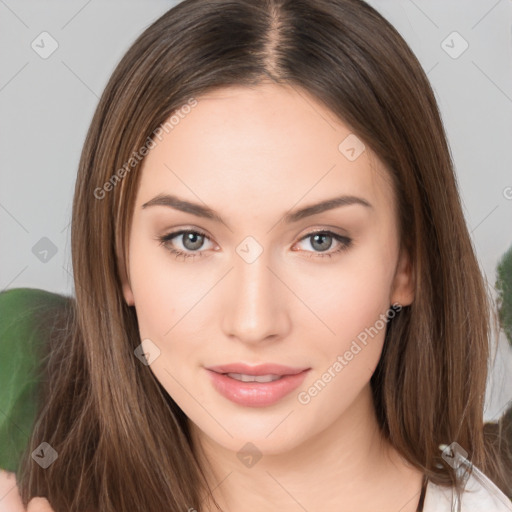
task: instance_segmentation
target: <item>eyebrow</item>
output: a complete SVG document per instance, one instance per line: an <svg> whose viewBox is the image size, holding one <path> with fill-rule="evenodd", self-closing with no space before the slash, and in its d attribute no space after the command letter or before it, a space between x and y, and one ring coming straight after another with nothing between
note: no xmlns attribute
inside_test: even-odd
<svg viewBox="0 0 512 512"><path fill-rule="evenodd" d="M370 209L374 207L366 200L356 196L348 195L344 195L325 200L284 214L284 223L293 223L310 216L343 206L354 205L360 205ZM153 206L164 206L197 216L225 224L222 218L213 210L206 206L191 202L173 195L165 194L160 194L142 205L143 209Z"/></svg>

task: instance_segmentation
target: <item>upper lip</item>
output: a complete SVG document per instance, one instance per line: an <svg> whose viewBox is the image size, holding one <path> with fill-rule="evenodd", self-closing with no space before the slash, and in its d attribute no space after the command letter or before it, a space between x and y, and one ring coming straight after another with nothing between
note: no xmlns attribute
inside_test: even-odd
<svg viewBox="0 0 512 512"><path fill-rule="evenodd" d="M237 363L233 363L207 367L207 369L218 373L236 373L248 375L258 376L271 374L278 375L292 375L297 374L309 369L310 368L295 368L273 363L268 363L252 365L239 362Z"/></svg>

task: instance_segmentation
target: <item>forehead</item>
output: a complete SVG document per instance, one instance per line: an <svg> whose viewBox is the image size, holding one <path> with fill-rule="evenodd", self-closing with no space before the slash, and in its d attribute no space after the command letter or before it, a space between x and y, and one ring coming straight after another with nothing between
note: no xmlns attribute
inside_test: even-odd
<svg viewBox="0 0 512 512"><path fill-rule="evenodd" d="M204 200L211 208L227 211L226 199L247 208L254 206L261 209L263 197L265 207L282 210L298 203L307 204L339 194L349 194L363 197L376 206L390 205L392 192L384 167L371 151L351 131L348 127L320 102L298 87L263 84L255 87L226 87L196 98L197 105L181 113L155 143L143 162L138 201L139 206L159 193L181 194L191 200Z"/></svg>

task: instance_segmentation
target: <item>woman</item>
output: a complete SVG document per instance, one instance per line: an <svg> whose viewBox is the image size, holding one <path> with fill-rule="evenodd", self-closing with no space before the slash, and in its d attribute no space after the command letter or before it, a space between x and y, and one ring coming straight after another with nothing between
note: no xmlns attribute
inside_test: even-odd
<svg viewBox="0 0 512 512"><path fill-rule="evenodd" d="M114 71L95 114L82 152L73 208L72 246L76 301L68 332L53 343L49 369L52 375L18 482L24 506L35 496L45 496L55 511L212 510L404 510L511 510L510 501L491 481L507 478L489 440L484 437L482 414L489 348L488 302L461 208L445 133L431 87L418 61L395 29L371 7L359 0L235 1L186 0L162 16L139 37ZM29 456L44 440L59 456L44 470ZM42 500L32 500L28 510L36 510Z"/></svg>

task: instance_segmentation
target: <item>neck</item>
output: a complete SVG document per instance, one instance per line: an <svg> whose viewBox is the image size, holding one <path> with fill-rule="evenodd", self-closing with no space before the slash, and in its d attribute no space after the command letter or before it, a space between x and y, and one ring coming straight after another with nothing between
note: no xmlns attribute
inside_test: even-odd
<svg viewBox="0 0 512 512"><path fill-rule="evenodd" d="M201 464L215 499L225 512L241 510L245 512L268 511L290 512L299 510L348 511L357 510L361 512L380 510L414 512L419 498L422 474L406 462L383 437L378 425L369 384L340 418L326 429L306 439L292 450L280 453L267 454L263 452L261 459L251 467L244 466L233 451L224 448L191 424L192 438ZM201 503L204 507L208 500L205 496ZM217 509L213 507L203 509L209 512Z"/></svg>

